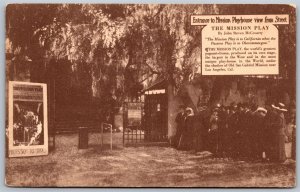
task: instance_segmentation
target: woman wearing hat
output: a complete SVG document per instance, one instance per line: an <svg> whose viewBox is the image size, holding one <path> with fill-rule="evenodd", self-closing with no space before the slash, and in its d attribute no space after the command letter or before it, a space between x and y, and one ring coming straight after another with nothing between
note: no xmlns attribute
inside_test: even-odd
<svg viewBox="0 0 300 192"><path fill-rule="evenodd" d="M253 146L253 156L256 160L257 159L265 158L266 152L266 145L267 147L266 141L269 137L265 129L265 122L266 118L265 118L268 112L267 109L266 109L262 107L258 107L254 113L254 120L253 120L255 127L253 125L254 131L252 137L255 141L252 146Z"/></svg>
<svg viewBox="0 0 300 192"><path fill-rule="evenodd" d="M193 127L194 123L194 114L193 109L188 107L185 111L186 115L182 132L179 142L178 148L182 150L191 150L193 146L194 136L194 131Z"/></svg>
<svg viewBox="0 0 300 192"><path fill-rule="evenodd" d="M218 156L219 150L219 125L220 121L219 114L219 109L217 106L213 111L210 117L210 126L208 132L208 145L210 152L211 152L215 155Z"/></svg>

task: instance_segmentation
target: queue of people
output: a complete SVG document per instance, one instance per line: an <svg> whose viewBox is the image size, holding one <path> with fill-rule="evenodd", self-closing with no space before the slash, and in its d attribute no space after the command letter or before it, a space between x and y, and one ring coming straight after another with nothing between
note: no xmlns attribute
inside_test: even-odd
<svg viewBox="0 0 300 192"><path fill-rule="evenodd" d="M286 132L286 128L287 124L286 119L286 115L288 111L283 103L273 104L264 108L253 105L239 103L239 104L224 107L218 104L213 108L202 113L194 114L193 109L180 106L180 112L176 115L177 131L175 138L175 146L180 150L190 150L201 151L208 150L218 157L229 157L238 159L253 160L264 160L276 162L283 162L286 160L285 143L287 139Z"/></svg>

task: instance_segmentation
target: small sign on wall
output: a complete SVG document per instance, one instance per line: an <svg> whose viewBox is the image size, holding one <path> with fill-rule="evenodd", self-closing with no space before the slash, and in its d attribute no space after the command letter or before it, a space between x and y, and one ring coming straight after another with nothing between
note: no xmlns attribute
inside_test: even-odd
<svg viewBox="0 0 300 192"><path fill-rule="evenodd" d="M141 124L142 112L142 103L128 103L128 125L131 126L136 126Z"/></svg>

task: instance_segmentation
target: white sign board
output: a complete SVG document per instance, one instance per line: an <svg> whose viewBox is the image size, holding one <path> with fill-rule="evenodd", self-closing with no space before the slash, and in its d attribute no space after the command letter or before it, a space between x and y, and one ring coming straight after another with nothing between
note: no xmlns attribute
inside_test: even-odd
<svg viewBox="0 0 300 192"><path fill-rule="evenodd" d="M36 83L22 82L10 81L9 84L9 141L9 157L18 157L31 156L48 155L48 130L47 107L47 88L46 84Z"/></svg>
<svg viewBox="0 0 300 192"><path fill-rule="evenodd" d="M289 24L289 15L208 15L205 16L195 15L191 17L191 25L203 25L202 34L202 74L205 75L279 75L279 35L276 25Z"/></svg>

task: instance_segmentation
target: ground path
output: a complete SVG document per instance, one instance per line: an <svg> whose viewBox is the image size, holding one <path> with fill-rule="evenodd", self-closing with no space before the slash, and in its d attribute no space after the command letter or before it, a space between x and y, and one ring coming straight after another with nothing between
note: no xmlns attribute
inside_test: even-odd
<svg viewBox="0 0 300 192"><path fill-rule="evenodd" d="M264 163L252 163L241 161L234 161L230 159L220 159L212 158L210 153L206 152L198 153L179 151L170 147L146 146L148 147L122 147L120 139L120 135L115 134L114 141L118 141L114 146L114 150L110 151L107 145L107 149L101 150L98 133L90 134L89 149L81 150L77 149L78 139L77 134L65 135L61 135L57 136L56 149L47 156L22 158L13 158L7 159L6 169L7 175L6 180L9 185L26 186L85 186L106 187L110 186L121 187L213 187L219 187L223 186L228 187L240 187L244 186L251 187L256 186L269 187L271 186L290 187L294 185L295 175L295 163L282 164ZM104 143L109 143L107 137Z"/></svg>

